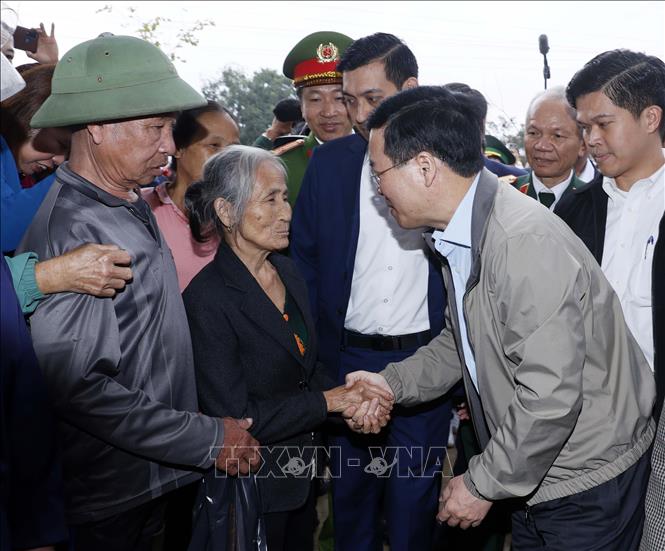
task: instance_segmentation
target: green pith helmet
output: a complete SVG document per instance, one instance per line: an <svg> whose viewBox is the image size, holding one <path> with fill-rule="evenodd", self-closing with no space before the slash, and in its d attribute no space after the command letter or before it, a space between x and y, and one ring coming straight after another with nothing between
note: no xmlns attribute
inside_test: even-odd
<svg viewBox="0 0 665 551"><path fill-rule="evenodd" d="M485 155L490 158L494 158L504 164L509 165L513 165L516 161L514 154L497 138L491 135L485 135Z"/></svg>
<svg viewBox="0 0 665 551"><path fill-rule="evenodd" d="M204 106L207 101L188 84L179 77L173 64L159 48L142 39L126 36L103 35L72 48L57 63L53 77L51 94L31 120L31 127L36 128L58 127L174 112Z"/></svg>
<svg viewBox="0 0 665 551"><path fill-rule="evenodd" d="M340 33L331 31L321 31L306 36L296 44L286 57L283 66L283 72L286 77L293 80L296 88L326 84L342 84L342 75L336 69L341 57L344 52L353 41L350 37Z"/></svg>

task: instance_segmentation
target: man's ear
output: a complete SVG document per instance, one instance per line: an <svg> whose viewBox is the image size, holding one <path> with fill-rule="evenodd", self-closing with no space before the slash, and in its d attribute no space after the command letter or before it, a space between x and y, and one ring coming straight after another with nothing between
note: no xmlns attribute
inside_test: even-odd
<svg viewBox="0 0 665 551"><path fill-rule="evenodd" d="M429 187L432 185L436 175L437 167L435 159L430 152L420 152L415 158L417 169L423 177L425 187Z"/></svg>
<svg viewBox="0 0 665 551"><path fill-rule="evenodd" d="M663 114L663 110L660 106L652 105L645 108L642 112L641 117L643 117L646 125L646 128L649 133L658 132L662 120Z"/></svg>
<svg viewBox="0 0 665 551"><path fill-rule="evenodd" d="M103 124L88 124L86 127L89 135L91 136L93 142L97 145L101 144L104 140L104 133L105 129Z"/></svg>
<svg viewBox="0 0 665 551"><path fill-rule="evenodd" d="M412 76L413 77L410 77L402 84L401 91L411 89L418 87L418 82L417 78Z"/></svg>
<svg viewBox="0 0 665 551"><path fill-rule="evenodd" d="M181 159L180 158L182 154L182 149L176 149L175 153L173 155L174 158L179 159Z"/></svg>

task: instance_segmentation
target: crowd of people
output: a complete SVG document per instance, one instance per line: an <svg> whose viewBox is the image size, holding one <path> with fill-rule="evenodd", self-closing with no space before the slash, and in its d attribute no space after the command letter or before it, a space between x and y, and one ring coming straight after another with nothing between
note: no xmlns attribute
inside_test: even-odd
<svg viewBox="0 0 665 551"><path fill-rule="evenodd" d="M29 67L11 67L11 19L3 2L1 135L2 353L0 388L0 549L127 551L165 550L345 551L418 550L665 550L665 348L665 228L665 63L659 58L623 49L604 52L585 62L568 84L536 93L525 111L525 168L517 166L515 153L484 130L488 104L482 93L461 82L419 86L417 58L400 37L384 32L356 38L328 30L306 35L286 53L283 74L294 82L294 96L264 110L275 118L252 145L240 145L240 124L225 106L205 98L179 77L169 57L145 40L106 33L75 46L59 59L54 30L34 29L40 40ZM451 419L455 419L456 461L445 475Z"/></svg>

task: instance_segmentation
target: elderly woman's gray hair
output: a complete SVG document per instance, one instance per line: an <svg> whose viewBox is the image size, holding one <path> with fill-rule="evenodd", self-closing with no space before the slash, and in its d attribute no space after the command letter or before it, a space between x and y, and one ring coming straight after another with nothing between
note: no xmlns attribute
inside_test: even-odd
<svg viewBox="0 0 665 551"><path fill-rule="evenodd" d="M185 206L189 213L191 232L197 241L205 241L212 231L216 231L222 238L225 229L214 208L215 199L222 198L230 205L234 226L242 219L248 203L252 196L260 167L263 163L268 163L278 169L286 177L286 171L281 160L270 152L259 148L240 145L231 145L208 159L203 168L202 180L191 185L187 190L185 197Z"/></svg>

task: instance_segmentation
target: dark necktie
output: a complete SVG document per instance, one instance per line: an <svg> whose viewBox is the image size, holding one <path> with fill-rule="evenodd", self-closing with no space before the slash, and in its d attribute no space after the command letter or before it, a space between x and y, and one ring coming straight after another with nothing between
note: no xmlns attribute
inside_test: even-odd
<svg viewBox="0 0 665 551"><path fill-rule="evenodd" d="M549 209L554 202L555 200L555 194L551 192L539 192L538 194L538 198L541 204L545 206Z"/></svg>

